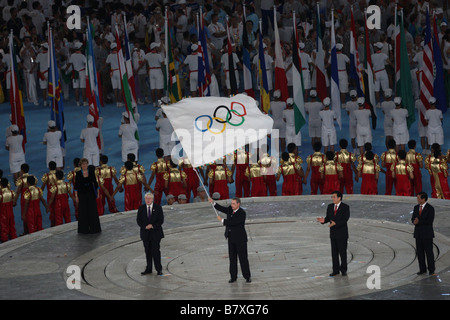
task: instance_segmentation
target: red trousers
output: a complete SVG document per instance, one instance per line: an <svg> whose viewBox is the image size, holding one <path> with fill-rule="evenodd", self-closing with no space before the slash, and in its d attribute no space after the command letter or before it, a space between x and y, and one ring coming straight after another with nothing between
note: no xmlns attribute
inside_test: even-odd
<svg viewBox="0 0 450 320"><path fill-rule="evenodd" d="M165 172L161 172L156 174L156 179L154 191L154 202L157 204L161 204L161 202L162 196L165 191L165 180L163 179L164 173Z"/></svg>
<svg viewBox="0 0 450 320"><path fill-rule="evenodd" d="M362 177L361 190L361 194L372 195L376 195L378 194L377 187L377 182L375 174L364 174L363 172Z"/></svg>
<svg viewBox="0 0 450 320"><path fill-rule="evenodd" d="M0 208L0 238L1 242L5 242L9 240L9 239L13 239L17 238L15 227L14 215L13 210L12 202L9 202L5 203L1 203Z"/></svg>
<svg viewBox="0 0 450 320"><path fill-rule="evenodd" d="M125 185L125 191L124 199L125 211L128 211L138 209L141 204L142 199L141 192L141 185L139 184L133 184L129 185Z"/></svg>
<svg viewBox="0 0 450 320"><path fill-rule="evenodd" d="M221 200L225 199L229 199L229 191L228 184L227 180L215 180L213 186L214 184L214 187L213 192L217 192L220 194L220 198Z"/></svg>
<svg viewBox="0 0 450 320"><path fill-rule="evenodd" d="M40 201L41 200L38 199L34 200L30 200L28 209L26 213L26 222L28 230L30 234L34 232L36 232L42 230L42 216L40 208ZM54 221L54 215L53 217L52 224Z"/></svg>
<svg viewBox="0 0 450 320"><path fill-rule="evenodd" d="M340 181L340 186L339 190L343 193L344 193L344 187L348 195L349 194L353 194L353 173L351 164L347 163L341 163L342 166L344 170L343 171L343 180Z"/></svg>
<svg viewBox="0 0 450 320"><path fill-rule="evenodd" d="M236 197L249 197L250 195L250 182L245 175L245 171L248 166L247 164L236 164L235 182L236 192Z"/></svg>
<svg viewBox="0 0 450 320"><path fill-rule="evenodd" d="M422 192L422 176L420 168L418 164L412 164L412 165L414 169L414 179L409 181L411 181L411 196L417 195L420 192Z"/></svg>
<svg viewBox="0 0 450 320"><path fill-rule="evenodd" d="M267 196L267 191L265 182L263 176L259 177L251 178L251 197L260 197Z"/></svg>
<svg viewBox="0 0 450 320"><path fill-rule="evenodd" d="M295 174L291 174L287 175L284 175L283 177L282 192L282 196L296 195L296 185L297 181L296 176Z"/></svg>
<svg viewBox="0 0 450 320"><path fill-rule="evenodd" d="M270 196L277 196L277 192L276 179L275 175L271 174L265 176L265 182L267 190L266 189L266 193L267 195L267 191Z"/></svg>
<svg viewBox="0 0 450 320"><path fill-rule="evenodd" d="M97 199L97 207L98 215L101 216L104 214L104 209L106 201L108 204L109 211L110 213L114 213L118 212L117 207L116 209L115 201L112 201L108 198L106 196L102 188L99 188L99 196ZM104 187L107 189L109 194L112 195L114 191L113 185L112 182L112 178L109 178L104 180Z"/></svg>
<svg viewBox="0 0 450 320"><path fill-rule="evenodd" d="M185 194L186 196L186 191L184 187L183 186L182 182L170 182L169 185L169 189L168 194L172 194L175 198L177 201L180 194Z"/></svg>
<svg viewBox="0 0 450 320"><path fill-rule="evenodd" d="M385 180L386 188L385 195L392 195L392 189L394 185L394 180L392 177L392 173L391 168L392 164L390 163L386 163L386 169Z"/></svg>
<svg viewBox="0 0 450 320"><path fill-rule="evenodd" d="M51 226L55 226L55 210L54 206L55 202L54 201L50 207L49 205L49 216L50 224ZM51 195L50 189L50 185L47 185L47 203L49 202ZM30 232L31 234L31 231Z"/></svg>
<svg viewBox="0 0 450 320"><path fill-rule="evenodd" d="M325 175L323 189L323 194L330 194L335 191L340 189L340 182L338 174L328 174L330 175Z"/></svg>
<svg viewBox="0 0 450 320"><path fill-rule="evenodd" d="M324 181L321 178L321 176L319 170L319 166L311 166L311 178L310 182L311 190L311 195L316 195L319 189L321 194L323 194Z"/></svg>
<svg viewBox="0 0 450 320"><path fill-rule="evenodd" d="M399 196L411 196L411 183L408 175L397 174L396 176L395 183L396 195Z"/></svg>
<svg viewBox="0 0 450 320"><path fill-rule="evenodd" d="M185 190L188 202L189 202L190 198L192 192L194 199L197 195L197 189L199 186L199 179L195 171L193 171L197 169L191 168L185 168L183 169L187 176L186 183L187 185Z"/></svg>
<svg viewBox="0 0 450 320"><path fill-rule="evenodd" d="M56 195L54 209L55 207L55 225L60 225L64 223L68 223L71 222L70 211L68 199L68 194L58 194L60 195Z"/></svg>
<svg viewBox="0 0 450 320"><path fill-rule="evenodd" d="M442 194L444 199L450 199L450 191L447 178L445 177L444 173L440 172L439 174L438 172L439 181L441 188Z"/></svg>

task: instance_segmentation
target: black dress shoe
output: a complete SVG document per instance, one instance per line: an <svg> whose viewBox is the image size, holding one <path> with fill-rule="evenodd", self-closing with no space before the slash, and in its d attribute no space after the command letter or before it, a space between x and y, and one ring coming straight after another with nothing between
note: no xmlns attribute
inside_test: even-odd
<svg viewBox="0 0 450 320"><path fill-rule="evenodd" d="M434 271L430 271L429 274L431 276L436 276L437 275Z"/></svg>
<svg viewBox="0 0 450 320"><path fill-rule="evenodd" d="M233 283L236 282L236 279L231 279L227 282L229 283Z"/></svg>
<svg viewBox="0 0 450 320"><path fill-rule="evenodd" d="M347 273L345 272L341 272L342 277L343 276L347 276Z"/></svg>
<svg viewBox="0 0 450 320"><path fill-rule="evenodd" d="M150 274L153 272L151 271L144 270L146 271L142 272L141 271L141 275L145 275Z"/></svg>
<svg viewBox="0 0 450 320"><path fill-rule="evenodd" d="M246 281L247 283L251 283L251 281L252 283L251 278L247 278Z"/></svg>
<svg viewBox="0 0 450 320"><path fill-rule="evenodd" d="M158 275L163 275L162 271L158 271L157 274Z"/></svg>
<svg viewBox="0 0 450 320"><path fill-rule="evenodd" d="M421 275L426 273L426 271L420 271L416 274L419 275Z"/></svg>
<svg viewBox="0 0 450 320"><path fill-rule="evenodd" d="M334 272L332 273L330 273L329 276L332 277L333 277L339 274L339 272L335 272L337 273Z"/></svg>

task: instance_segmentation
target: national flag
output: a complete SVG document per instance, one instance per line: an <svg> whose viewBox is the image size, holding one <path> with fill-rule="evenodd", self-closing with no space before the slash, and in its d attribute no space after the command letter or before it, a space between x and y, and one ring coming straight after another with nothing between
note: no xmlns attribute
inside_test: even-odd
<svg viewBox="0 0 450 320"><path fill-rule="evenodd" d="M295 13L293 13L293 23L294 29L293 40L292 49L293 47L292 65L293 87L293 99L294 103L293 107L294 111L295 129L296 135L305 124L306 122L306 117L304 100L304 96L303 94L304 90L302 74L302 65L300 55L299 43L296 23L295 18Z"/></svg>
<svg viewBox="0 0 450 320"><path fill-rule="evenodd" d="M22 94L22 90L18 76L19 77L17 60L14 45L12 29L9 38L10 67L10 93L11 115L11 121L13 125L17 125L20 133L23 137L23 141L22 146L25 153L26 135L26 129L24 113Z"/></svg>
<svg viewBox="0 0 450 320"><path fill-rule="evenodd" d="M438 18L434 14L433 21L433 28L434 32L433 43L433 48L435 68L436 72L434 82L434 96L436 99L436 108L441 110L443 114L447 111L447 107L446 92L444 78L443 61L440 49L441 49L439 41L437 24L436 19Z"/></svg>
<svg viewBox="0 0 450 320"><path fill-rule="evenodd" d="M337 60L337 53L335 36L334 23L334 9L331 12L331 108L336 116L336 120L338 124L340 129L342 129L341 110L340 92L339 85L339 80Z"/></svg>
<svg viewBox="0 0 450 320"><path fill-rule="evenodd" d="M360 65L359 53L357 43L358 43L355 29L355 25L353 13L353 6L351 6L351 21L350 44L350 53L349 57L350 61L350 70L349 74L351 78L355 80L356 85L356 89L358 97L364 97L364 87L363 72Z"/></svg>
<svg viewBox="0 0 450 320"><path fill-rule="evenodd" d="M259 63L259 73L260 95L260 108L267 114L270 108L270 103L269 90L267 74L265 62L263 42L262 33L262 27L260 21L259 36L259 51L258 55Z"/></svg>
<svg viewBox="0 0 450 320"><path fill-rule="evenodd" d="M212 162L232 153L237 149L256 142L270 134L273 126L273 119L259 110L255 100L251 97L243 94L239 94L231 97L201 97L187 98L170 105L162 105L162 108L180 140L182 148L194 168Z"/></svg>
<svg viewBox="0 0 450 320"><path fill-rule="evenodd" d="M48 99L51 99L50 104L51 108L50 119L56 122L56 126L62 135L60 142L61 147L64 154L65 148L65 143L67 139L64 120L63 100L61 94L61 85L59 77L59 73L57 64L55 48L54 43L53 32L52 28L48 28L48 45L49 49L48 56L49 60L48 79Z"/></svg>
<svg viewBox="0 0 450 320"><path fill-rule="evenodd" d="M129 42L129 38L127 28L126 16L124 14L124 44L125 60L126 70L128 78L128 82L131 90L131 99L132 107L135 108L137 107L136 98L135 82L134 80L133 69L131 52Z"/></svg>
<svg viewBox="0 0 450 320"><path fill-rule="evenodd" d="M371 111L372 123L372 128L376 129L377 118L374 107L375 107L376 103L374 88L374 75L372 65L370 45L368 31L367 23L367 19L365 15L365 43L364 66L365 70L364 77L364 85L365 107Z"/></svg>
<svg viewBox="0 0 450 320"><path fill-rule="evenodd" d="M317 4L317 15L316 24L317 30L315 58L315 66L316 64L315 71L316 89L317 95L322 102L328 95L327 92L327 83L325 67L325 53L322 46L323 36L321 31L320 20L320 7L318 2Z"/></svg>
<svg viewBox="0 0 450 320"><path fill-rule="evenodd" d="M87 27L86 44L86 95L89 105L89 114L93 116L94 120L93 125L94 127L98 128L98 120L100 116L100 93L95 61L93 46L93 37L94 35L92 26L89 22ZM97 145L101 151L101 140L99 135L97 138Z"/></svg>
<svg viewBox="0 0 450 320"><path fill-rule="evenodd" d="M280 38L277 24L277 20L276 7L274 7L274 19L273 23L274 29L275 51L275 90L280 90L281 93L280 100L285 101L289 98L289 93L287 83L286 71L285 70L284 63L281 46L280 42Z"/></svg>
<svg viewBox="0 0 450 320"><path fill-rule="evenodd" d="M228 73L230 85L230 91L231 95L235 95L238 93L238 89L236 76L235 69L235 64L233 56L232 44L230 32L228 18L226 23L227 27L226 29L227 31L227 39L228 61Z"/></svg>
<svg viewBox="0 0 450 320"><path fill-rule="evenodd" d="M168 13L166 8L165 19L165 36L166 58L166 63L167 85L167 89L169 98L172 103L179 101L182 97L179 76L175 68L175 61L173 56L172 45L172 38L169 33L170 31L170 26L168 18Z"/></svg>
<svg viewBox="0 0 450 320"><path fill-rule="evenodd" d="M252 72L250 60L250 55L248 50L249 46L249 44L248 35L245 27L244 28L243 26L242 41L242 52L243 74L244 90L247 94L248 95L254 98L255 98L255 94L253 89L252 76ZM245 9L244 12L244 19L242 23L245 26Z"/></svg>
<svg viewBox="0 0 450 320"><path fill-rule="evenodd" d="M199 96L210 96L211 94L210 83L211 85L211 78L210 65L209 61L207 43L204 28L204 24L202 11L200 8L200 19L197 15L198 35L198 86Z"/></svg>
<svg viewBox="0 0 450 320"><path fill-rule="evenodd" d="M128 82L128 78L125 64L124 57L119 35L119 31L117 25L115 27L115 35L117 46L117 51L118 63L121 81L124 101L128 113L128 117L130 121L130 125L137 128L137 125L135 121L133 108L132 103L132 95L129 83ZM139 139L138 131L136 129L135 136L136 140L140 140Z"/></svg>
<svg viewBox="0 0 450 320"><path fill-rule="evenodd" d="M434 96L434 92L433 85L434 77L433 54L431 32L431 26L430 22L429 11L427 7L426 17L425 34L424 40L423 57L423 62L422 67L419 74L420 86L420 99L422 103L424 108L420 110L420 120L424 126L427 126L427 123L424 117L424 114L430 107L429 99Z"/></svg>
<svg viewBox="0 0 450 320"><path fill-rule="evenodd" d="M396 68L398 68L396 75L396 95L402 98L402 104L404 108L408 110L407 125L409 130L411 124L415 122L415 104L412 92L412 82L409 63L408 54L406 46L406 42L405 38L403 16L403 10L400 10L400 14L398 14L397 19L397 25L400 32L399 40L396 44L396 51L398 54L397 64Z"/></svg>

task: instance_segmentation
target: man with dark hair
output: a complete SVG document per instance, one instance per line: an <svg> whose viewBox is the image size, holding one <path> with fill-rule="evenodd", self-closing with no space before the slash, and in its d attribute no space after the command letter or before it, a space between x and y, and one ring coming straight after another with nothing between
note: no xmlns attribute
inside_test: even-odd
<svg viewBox="0 0 450 320"><path fill-rule="evenodd" d="M329 275L332 277L339 274L340 271L344 277L347 273L347 252L348 230L347 222L350 216L350 210L348 205L342 202L342 193L339 191L334 191L331 196L331 197L333 203L328 205L326 217L320 217L316 220L322 224L329 223L332 257L333 272Z"/></svg>
<svg viewBox="0 0 450 320"><path fill-rule="evenodd" d="M424 192L420 192L417 196L417 200L418 204L414 208L411 220L414 225L414 237L416 240L416 247L417 257L419 264L419 270L418 275L424 274L426 271L428 266L429 275L434 275L435 268L435 264L433 250L433 239L434 237L433 224L435 213L434 207L427 203L428 195Z"/></svg>
<svg viewBox="0 0 450 320"><path fill-rule="evenodd" d="M239 258L242 273L247 282L251 282L251 276L248 259L247 244L247 234L245 228L246 212L240 207L241 203L240 198L234 197L231 202L231 205L227 207L222 206L216 203L213 199L209 198L208 201L214 205L214 208L226 214L228 218L224 219L217 214L217 219L226 227L225 234L225 238L228 239L228 248L230 263L230 267L229 269L231 277L229 283L235 282L237 278L237 259Z"/></svg>

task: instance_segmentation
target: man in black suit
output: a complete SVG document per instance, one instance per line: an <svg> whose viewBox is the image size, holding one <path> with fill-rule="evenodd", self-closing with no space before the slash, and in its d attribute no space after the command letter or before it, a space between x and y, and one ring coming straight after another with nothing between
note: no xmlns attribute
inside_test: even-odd
<svg viewBox="0 0 450 320"><path fill-rule="evenodd" d="M339 190L332 193L332 202L334 203L328 205L326 217L317 218L317 221L324 224L329 222L332 257L333 272L329 276L334 276L339 274L340 271L344 277L347 273L347 253L348 231L347 221L349 220L350 214L350 210L348 205L342 202L342 194Z"/></svg>
<svg viewBox="0 0 450 320"><path fill-rule="evenodd" d="M417 200L418 204L414 208L411 220L414 225L414 237L416 240L416 249L419 266L419 270L418 275L425 274L428 266L429 275L434 275L435 267L433 248L433 239L434 237L433 224L435 213L434 207L427 203L428 197L424 191L417 194Z"/></svg>
<svg viewBox="0 0 450 320"><path fill-rule="evenodd" d="M140 274L144 275L152 273L152 260L158 275L162 275L162 271L160 247L160 242L164 235L162 227L164 220L163 210L162 210L161 206L153 202L154 197L152 193L149 192L144 195L145 203L138 208L137 215L137 223L140 228L140 236L145 249L147 264L145 271Z"/></svg>
<svg viewBox="0 0 450 320"><path fill-rule="evenodd" d="M224 219L217 215L217 219L225 225L225 238L228 239L228 248L230 264L229 269L231 277L229 283L235 282L237 278L237 259L239 258L242 273L247 282L251 282L251 276L248 259L247 244L247 234L245 228L246 213L240 206L240 198L233 198L229 207L224 207L216 203L210 197L208 201L214 204L214 208L226 214L228 218Z"/></svg>

